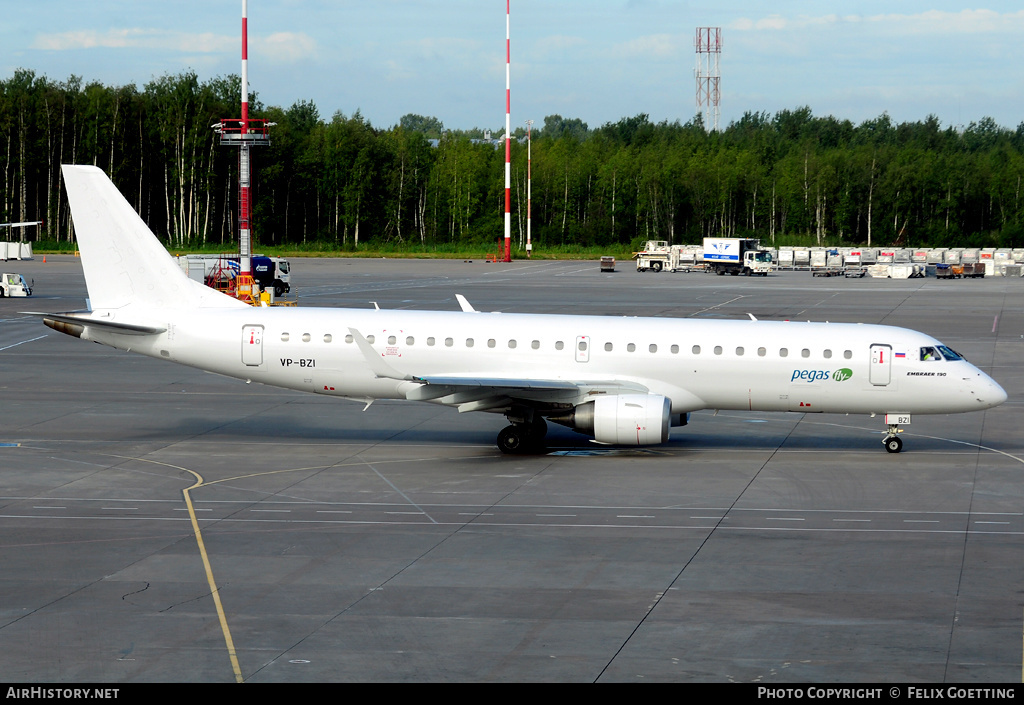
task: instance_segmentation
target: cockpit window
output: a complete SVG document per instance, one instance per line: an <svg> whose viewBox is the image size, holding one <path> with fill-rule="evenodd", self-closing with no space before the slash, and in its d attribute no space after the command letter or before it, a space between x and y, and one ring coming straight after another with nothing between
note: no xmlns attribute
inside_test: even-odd
<svg viewBox="0 0 1024 705"><path fill-rule="evenodd" d="M953 361L961 360L965 359L962 355L943 345L939 345L938 349L946 360Z"/></svg>
<svg viewBox="0 0 1024 705"><path fill-rule="evenodd" d="M920 361L939 361L943 359L937 348L932 346L924 346L920 348Z"/></svg>

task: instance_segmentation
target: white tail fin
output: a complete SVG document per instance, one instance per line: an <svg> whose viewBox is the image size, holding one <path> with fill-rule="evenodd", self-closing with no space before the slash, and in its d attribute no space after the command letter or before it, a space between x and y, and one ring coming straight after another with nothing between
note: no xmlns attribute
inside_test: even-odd
<svg viewBox="0 0 1024 705"><path fill-rule="evenodd" d="M91 305L95 309L115 309L134 304L160 308L226 307L247 305L188 278L164 247L101 169L91 166L62 165L62 168Z"/></svg>

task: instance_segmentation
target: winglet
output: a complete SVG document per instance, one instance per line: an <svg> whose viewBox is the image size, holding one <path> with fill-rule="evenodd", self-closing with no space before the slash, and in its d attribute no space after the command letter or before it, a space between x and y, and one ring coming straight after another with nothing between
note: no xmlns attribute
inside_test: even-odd
<svg viewBox="0 0 1024 705"><path fill-rule="evenodd" d="M411 375L402 373L398 371L385 362L382 358L372 347L365 337L356 329L350 327L348 330L353 337L354 341L376 377L383 378L407 381L413 381L416 379Z"/></svg>
<svg viewBox="0 0 1024 705"><path fill-rule="evenodd" d="M476 310L468 301L462 294L455 294L456 298L460 305L462 312L477 312Z"/></svg>

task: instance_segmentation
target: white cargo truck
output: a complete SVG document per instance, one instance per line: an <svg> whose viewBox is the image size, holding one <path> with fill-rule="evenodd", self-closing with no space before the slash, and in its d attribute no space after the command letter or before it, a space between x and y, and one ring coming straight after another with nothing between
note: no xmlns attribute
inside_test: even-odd
<svg viewBox="0 0 1024 705"><path fill-rule="evenodd" d="M767 276L773 269L772 254L768 251L760 248L759 240L746 238L703 238L704 248L703 258L706 269L720 275L728 274L735 275L739 274Z"/></svg>
<svg viewBox="0 0 1024 705"><path fill-rule="evenodd" d="M32 289L21 274L11 273L0 273L0 298L5 297L29 297L32 293Z"/></svg>

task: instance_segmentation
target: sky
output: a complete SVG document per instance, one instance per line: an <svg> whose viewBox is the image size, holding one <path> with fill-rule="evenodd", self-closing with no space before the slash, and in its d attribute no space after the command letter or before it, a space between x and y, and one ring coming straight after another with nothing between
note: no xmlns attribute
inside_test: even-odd
<svg viewBox="0 0 1024 705"><path fill-rule="evenodd" d="M1016 128L1024 119L1024 11L1018 2L933 0L756 1L752 0L510 0L512 129L532 119L539 127L548 114L580 119L592 128L645 112L652 121L689 121L696 113L696 27L722 28L720 124L723 128L748 112L769 114L808 106L816 117L830 115L858 124L886 113L896 122L918 122L934 114L944 126L961 127L988 117L1003 127ZM505 0L249 0L249 87L265 105L288 107L299 101L312 101L325 121L338 111L350 117L357 110L376 127L389 128L409 113L438 117L449 129L504 128L506 8ZM110 86L144 85L155 78L194 70L201 80L241 73L241 0L37 0L31 3L8 3L0 29L0 76L7 79L20 67L59 82L73 75Z"/></svg>

